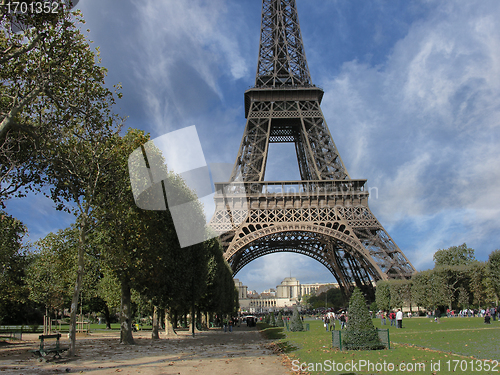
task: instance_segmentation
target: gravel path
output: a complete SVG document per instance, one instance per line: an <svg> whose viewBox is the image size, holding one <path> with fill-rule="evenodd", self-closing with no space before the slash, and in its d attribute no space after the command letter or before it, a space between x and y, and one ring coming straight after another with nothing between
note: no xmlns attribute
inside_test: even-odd
<svg viewBox="0 0 500 375"><path fill-rule="evenodd" d="M37 374L76 373L102 375L117 374L180 374L184 375L197 374L215 374L219 375L234 374L264 374L283 375L292 373L290 363L286 357L274 354L268 341L264 340L255 328L235 327L231 333L213 329L197 333L194 338L186 331L179 332L177 336L170 338L162 335L160 340L149 339L150 332L139 332L134 334L136 345L128 346L119 344L119 332L97 332L77 339L77 357L73 359L63 357L58 360L50 360L45 363L37 361L28 350L38 348L38 334L23 334L23 342L0 346L0 374L22 374L26 375ZM61 345L68 345L66 338L61 338Z"/></svg>

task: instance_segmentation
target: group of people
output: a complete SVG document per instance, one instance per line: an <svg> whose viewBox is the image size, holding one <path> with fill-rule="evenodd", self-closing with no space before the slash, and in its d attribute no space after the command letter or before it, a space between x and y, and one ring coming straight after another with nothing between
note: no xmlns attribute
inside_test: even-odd
<svg viewBox="0 0 500 375"><path fill-rule="evenodd" d="M396 326L396 328L402 328L403 312L399 309L398 308L396 312L392 311L388 313L384 312L385 311L380 311L379 314L381 321L381 325L386 325L386 319L388 318L390 321L390 325L392 326ZM407 316L411 318L411 312L407 314L409 315Z"/></svg>
<svg viewBox="0 0 500 375"><path fill-rule="evenodd" d="M324 315L323 320L324 326L326 329L326 331L331 331L335 330L335 321L338 320L340 325L340 329L342 329L346 328L348 319L347 313L341 312L343 313L337 314L336 314L332 312L329 312Z"/></svg>
<svg viewBox="0 0 500 375"><path fill-rule="evenodd" d="M447 317L454 317L458 316L459 317L485 317L489 316L494 322L497 318L500 322L500 306L498 307L493 307L482 309L465 309L458 311L447 309Z"/></svg>
<svg viewBox="0 0 500 375"><path fill-rule="evenodd" d="M223 321L223 328L224 332L228 332L226 331L232 332L232 328L237 325L239 327L241 323L241 318L236 317L232 317L229 319L225 318Z"/></svg>

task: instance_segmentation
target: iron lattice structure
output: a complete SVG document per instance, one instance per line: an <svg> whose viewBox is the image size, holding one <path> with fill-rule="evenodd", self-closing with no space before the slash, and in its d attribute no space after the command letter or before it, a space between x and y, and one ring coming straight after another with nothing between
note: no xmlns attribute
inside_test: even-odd
<svg viewBox="0 0 500 375"><path fill-rule="evenodd" d="M311 257L327 267L347 294L356 285L369 294L373 294L372 281L409 277L415 272L414 268L369 209L365 180L351 179L338 152L320 107L323 91L312 84L302 41L295 0L263 0L260 48L255 87L245 91L245 115L247 122L230 181L226 183L216 183L216 211L209 224L220 235L226 259L232 267L234 275L250 262L262 256L277 252L295 252ZM300 181L264 182L269 143L294 142L301 177Z"/></svg>

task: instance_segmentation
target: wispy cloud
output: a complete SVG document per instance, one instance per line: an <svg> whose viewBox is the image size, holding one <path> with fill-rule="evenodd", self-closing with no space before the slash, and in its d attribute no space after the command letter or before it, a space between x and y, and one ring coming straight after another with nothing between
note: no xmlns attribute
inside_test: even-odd
<svg viewBox="0 0 500 375"><path fill-rule="evenodd" d="M206 109L206 100L223 99L223 91L219 86L218 80L226 74L233 80L240 79L248 73L248 61L242 57L239 44L234 28L240 29L245 27L244 23L237 23L231 20L227 2L223 0L216 0L209 2L199 0L181 1L170 0L161 2L148 0L136 3L139 31L135 46L138 58L135 64L134 73L143 84L144 104L149 108L155 125L163 130L165 125L196 115L195 107ZM194 95L197 102L192 105L187 104L193 100ZM199 95L200 89L204 95Z"/></svg>
<svg viewBox="0 0 500 375"><path fill-rule="evenodd" d="M388 226L396 226L399 220L413 221L413 230L419 231L424 238L412 250L420 266L429 265L429 256L438 244L445 243L450 246L466 240L478 246L479 256L483 258L492 250L479 236L487 231L498 231L500 192L497 187L500 183L500 150L497 145L500 134L500 71L498 63L500 59L500 26L495 20L500 12L499 4L495 2L442 3L432 17L411 26L407 35L396 44L384 65L375 67L353 61L344 64L340 75L324 80L323 85L327 94L322 105L336 141L352 178L368 178L370 186L378 187L380 200L371 200L372 208L378 218ZM432 231L422 228L422 222L431 222L437 227ZM457 237L456 228L460 230L461 235Z"/></svg>

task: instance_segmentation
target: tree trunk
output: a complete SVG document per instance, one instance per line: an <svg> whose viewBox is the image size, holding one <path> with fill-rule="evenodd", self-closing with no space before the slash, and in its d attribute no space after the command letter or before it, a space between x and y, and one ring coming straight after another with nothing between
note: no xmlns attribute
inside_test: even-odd
<svg viewBox="0 0 500 375"><path fill-rule="evenodd" d="M106 329L111 329L110 320L110 314L109 309L106 302L104 309L104 314L106 322Z"/></svg>
<svg viewBox="0 0 500 375"><path fill-rule="evenodd" d="M170 319L170 313L169 309L166 308L164 311L165 313L165 317L164 321L165 325L165 333L167 336L167 337L171 336L170 337L177 334L173 328Z"/></svg>
<svg viewBox="0 0 500 375"><path fill-rule="evenodd" d="M176 309L175 311L174 309L172 322L174 330L178 328L178 313Z"/></svg>
<svg viewBox="0 0 500 375"><path fill-rule="evenodd" d="M79 245L78 249L77 272L77 276L74 288L71 306L70 318L69 337L70 343L68 352L68 356L72 357L76 355L76 319L79 299L82 281L84 270L84 260L86 240L86 220L87 219L83 218L80 224L79 231Z"/></svg>
<svg viewBox="0 0 500 375"><path fill-rule="evenodd" d="M195 314L195 307L193 303L191 307L190 320L190 325L191 331L193 338L195 335L195 327L196 323Z"/></svg>
<svg viewBox="0 0 500 375"><path fill-rule="evenodd" d="M201 313L201 324L204 329L208 329L208 313L204 312L206 313Z"/></svg>
<svg viewBox="0 0 500 375"><path fill-rule="evenodd" d="M190 324L191 332L193 337L195 336L195 332L200 332L196 325L199 320L199 313L197 314L195 303L192 303L190 317Z"/></svg>
<svg viewBox="0 0 500 375"><path fill-rule="evenodd" d="M159 311L157 306L154 306L153 311L152 331L152 339L154 340L159 339Z"/></svg>
<svg viewBox="0 0 500 375"><path fill-rule="evenodd" d="M120 326L121 328L120 343L128 345L132 345L135 344L132 334L131 307L131 293L129 284L127 279L121 280L121 303Z"/></svg>

